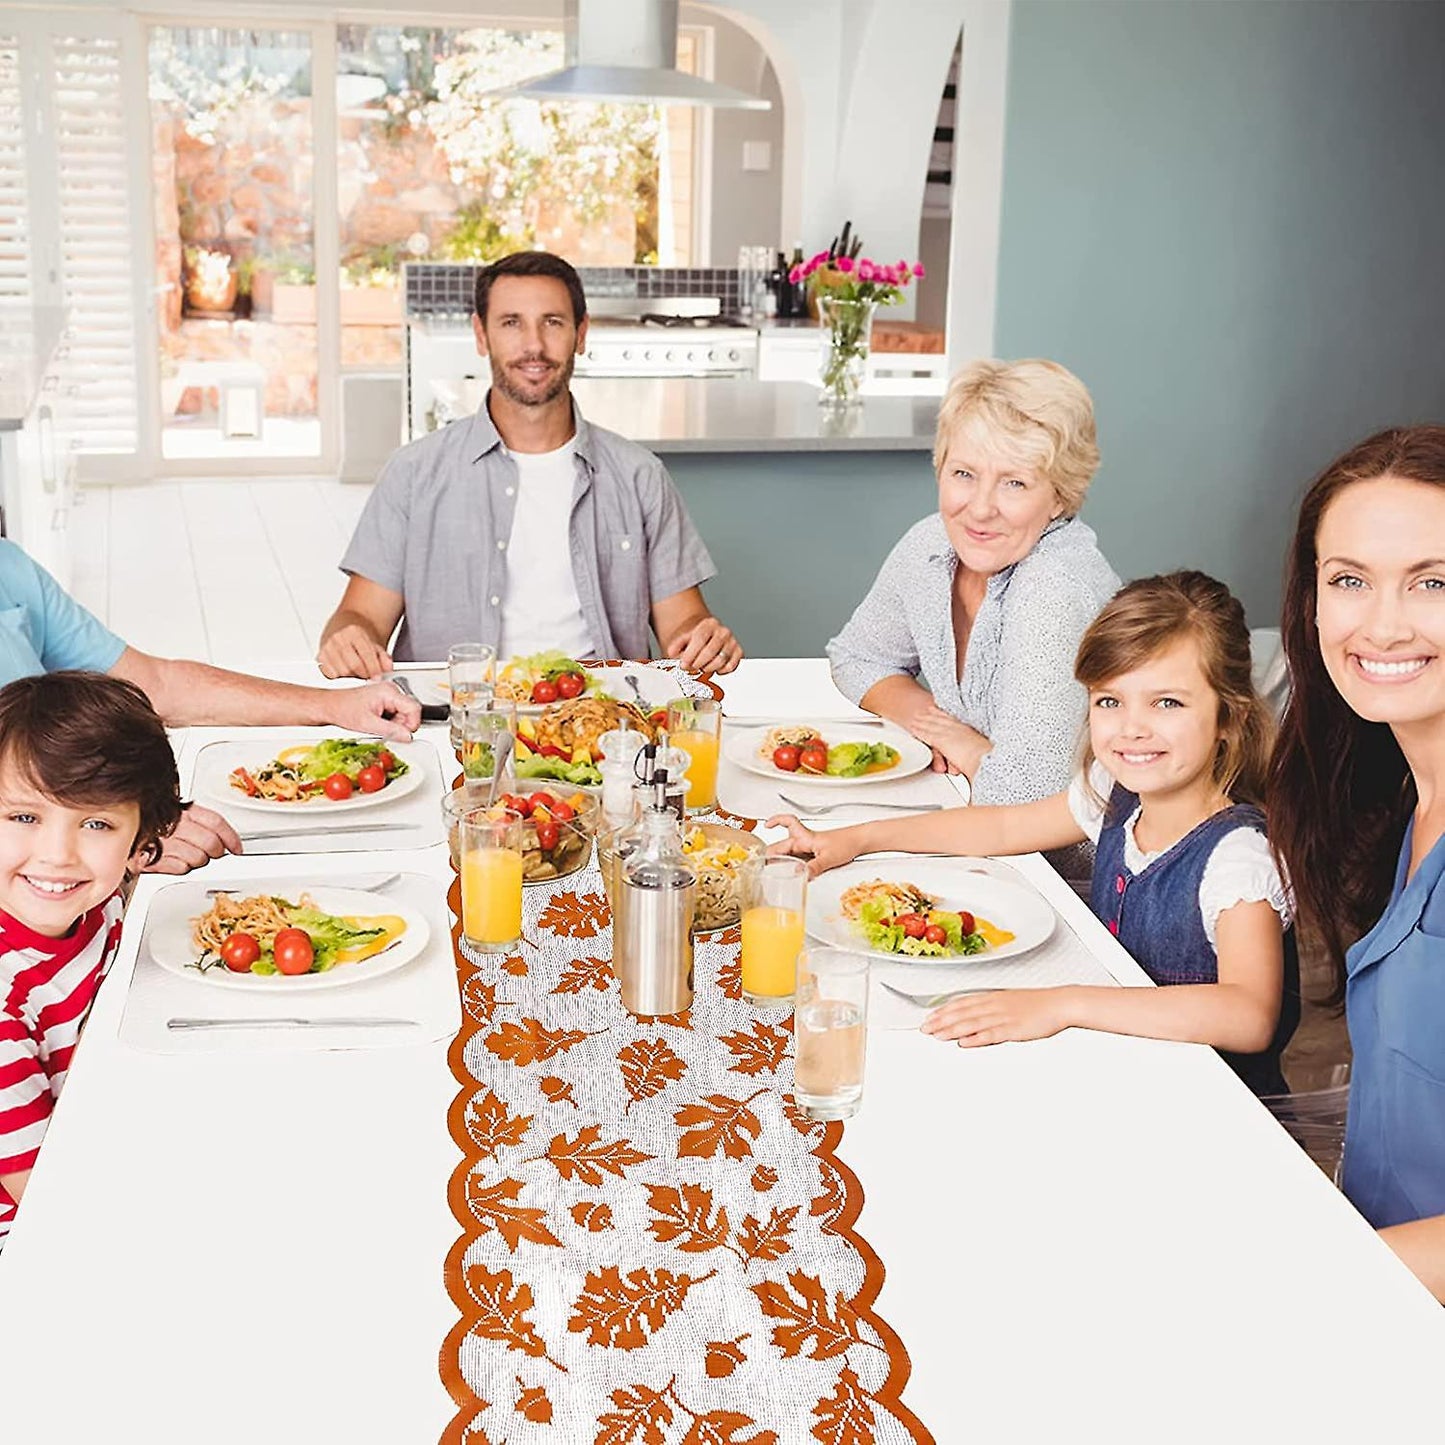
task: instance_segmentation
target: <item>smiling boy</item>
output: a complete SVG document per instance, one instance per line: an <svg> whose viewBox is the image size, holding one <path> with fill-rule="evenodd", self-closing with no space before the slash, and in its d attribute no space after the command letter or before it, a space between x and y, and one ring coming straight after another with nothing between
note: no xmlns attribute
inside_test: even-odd
<svg viewBox="0 0 1445 1445"><path fill-rule="evenodd" d="M65 671L22 678L0 690L0 1245L28 1182L87 1013L119 943L123 901L119 890L127 872L152 860L182 815L174 755L160 719L138 686L103 674Z"/></svg>

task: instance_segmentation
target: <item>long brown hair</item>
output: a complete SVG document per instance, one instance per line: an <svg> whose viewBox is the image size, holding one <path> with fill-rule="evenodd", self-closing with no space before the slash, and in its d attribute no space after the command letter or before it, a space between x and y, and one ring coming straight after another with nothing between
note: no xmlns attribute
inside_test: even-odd
<svg viewBox="0 0 1445 1445"><path fill-rule="evenodd" d="M1445 487L1445 426L1391 427L1368 438L1328 465L1303 498L1287 565L1281 634L1292 685L1269 770L1268 797L1273 848L1294 889L1301 923L1326 949L1333 976L1324 1002L1338 1006L1343 997L1345 948L1374 925L1389 899L1399 847L1416 799L1415 784L1390 726L1360 718L1339 694L1324 667L1317 629L1317 535L1324 512L1345 487L1388 476Z"/></svg>
<svg viewBox="0 0 1445 1445"><path fill-rule="evenodd" d="M1221 735L1213 766L1213 779L1219 790L1237 802L1262 803L1272 731L1271 715L1253 685L1249 633L1242 605L1223 583L1198 571L1183 571L1131 581L1114 596L1084 633L1075 659L1075 678L1089 690L1104 688L1114 679L1141 666L1182 638L1193 638L1198 644L1201 669L1219 701L1218 725ZM1093 750L1085 743L1084 769L1086 777Z"/></svg>

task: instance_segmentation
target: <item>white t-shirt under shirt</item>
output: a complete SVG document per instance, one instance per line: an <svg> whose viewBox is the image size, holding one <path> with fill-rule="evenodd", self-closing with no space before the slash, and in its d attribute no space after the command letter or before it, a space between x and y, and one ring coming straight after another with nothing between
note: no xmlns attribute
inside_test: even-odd
<svg viewBox="0 0 1445 1445"><path fill-rule="evenodd" d="M1200 906L1205 933L1211 945L1217 947L1217 921L1222 912L1240 903L1267 901L1280 917L1283 926L1289 926L1293 916L1293 903L1275 864L1266 836L1254 828L1235 828L1216 844L1205 867L1200 888ZM1071 783L1068 794L1071 814L1092 842L1098 843L1105 811L1086 786L1082 772ZM1125 864L1136 877L1170 850L1145 853L1136 844L1134 832L1139 813L1137 808L1124 829ZM1107 801L1115 782L1097 760L1090 769L1089 780L1097 796Z"/></svg>
<svg viewBox="0 0 1445 1445"><path fill-rule="evenodd" d="M571 439L561 449L539 454L508 452L518 469L518 496L507 551L507 582L503 601L500 657L507 658L555 649L577 659L595 656L595 646L583 617L570 556L569 526L576 476L575 445Z"/></svg>

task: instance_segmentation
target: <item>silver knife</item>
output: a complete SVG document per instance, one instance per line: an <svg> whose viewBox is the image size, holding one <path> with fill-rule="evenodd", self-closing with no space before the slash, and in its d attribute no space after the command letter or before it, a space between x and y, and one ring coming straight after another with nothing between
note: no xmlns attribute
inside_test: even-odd
<svg viewBox="0 0 1445 1445"><path fill-rule="evenodd" d="M417 1020L397 1017L346 1016L331 1018L284 1017L266 1018L241 1017L225 1018L174 1017L167 1020L167 1028L174 1031L184 1031L206 1029L249 1029L279 1027L318 1028L349 1028L422 1027Z"/></svg>
<svg viewBox="0 0 1445 1445"><path fill-rule="evenodd" d="M269 829L239 834L243 842L284 838L297 838L391 831L413 829L422 825L415 823L401 823L393 822L334 826L323 825L314 828Z"/></svg>
<svg viewBox="0 0 1445 1445"><path fill-rule="evenodd" d="M369 892L377 892L385 890L400 879L400 873L394 872L389 874L381 874L358 878L348 877L337 884L351 890ZM235 886L210 888L206 890L206 897L229 896L239 896L256 890L257 885L244 882ZM284 888L292 884L280 884ZM310 886L322 886L314 883Z"/></svg>
<svg viewBox="0 0 1445 1445"><path fill-rule="evenodd" d="M746 728L781 726L810 726L815 725L886 726L887 720L875 715L829 717L798 717L736 716L724 713L724 723L730 726Z"/></svg>

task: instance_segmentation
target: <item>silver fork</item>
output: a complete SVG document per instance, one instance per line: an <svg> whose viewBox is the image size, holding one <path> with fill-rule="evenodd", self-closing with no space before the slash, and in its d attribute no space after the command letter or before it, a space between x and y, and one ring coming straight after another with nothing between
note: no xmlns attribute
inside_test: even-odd
<svg viewBox="0 0 1445 1445"><path fill-rule="evenodd" d="M779 799L804 816L821 816L846 808L877 808L891 811L918 812L941 810L943 804L935 802L910 804L856 800L825 804L808 804L778 792Z"/></svg>

